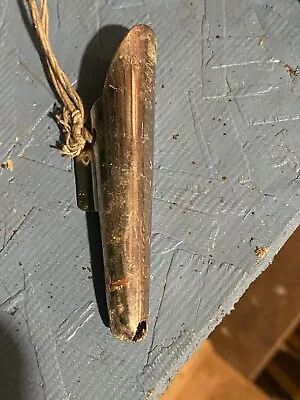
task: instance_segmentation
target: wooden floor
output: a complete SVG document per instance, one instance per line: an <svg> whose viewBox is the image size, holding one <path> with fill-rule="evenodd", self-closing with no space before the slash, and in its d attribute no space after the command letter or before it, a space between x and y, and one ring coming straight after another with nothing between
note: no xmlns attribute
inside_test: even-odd
<svg viewBox="0 0 300 400"><path fill-rule="evenodd" d="M300 229L299 227L275 258L271 266L254 282L236 305L235 309L230 315L225 317L223 321L210 336L201 347L179 372L163 396L161 400L233 400L237 399L244 400L276 398L270 397L255 384L262 380L262 387L269 389L268 393L272 393L272 386L277 378L292 396L288 397L284 391L281 399L300 399L300 389L298 390L297 376L293 379L282 371L282 365L287 364L288 353L286 349L289 341L293 341L294 347L300 345L300 337L292 333L300 319ZM279 387L276 393L280 393Z"/></svg>
<svg viewBox="0 0 300 400"><path fill-rule="evenodd" d="M266 400L269 398L251 382L245 378L221 358L214 350L209 340L203 343L200 349L196 352L189 362L183 367L169 387L167 391L161 398L161 400L251 400Z"/></svg>
<svg viewBox="0 0 300 400"><path fill-rule="evenodd" d="M224 318L222 322L210 336L212 342L218 354L232 365L246 377L252 380L256 379L262 370L278 349L280 345L294 329L298 323L300 315L300 228L291 237L275 258L272 264L256 281L252 283L244 295L236 305L234 312Z"/></svg>

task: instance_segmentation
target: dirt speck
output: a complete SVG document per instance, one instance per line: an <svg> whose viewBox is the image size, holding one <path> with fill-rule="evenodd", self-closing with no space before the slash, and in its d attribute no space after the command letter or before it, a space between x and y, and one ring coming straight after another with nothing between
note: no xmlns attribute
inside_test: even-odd
<svg viewBox="0 0 300 400"><path fill-rule="evenodd" d="M179 134L174 134L172 137L172 139L177 140L177 139L179 136Z"/></svg>
<svg viewBox="0 0 300 400"><path fill-rule="evenodd" d="M268 246L265 246L261 247L256 247L255 251L255 255L259 258L263 259L267 254L269 251L270 247Z"/></svg>
<svg viewBox="0 0 300 400"><path fill-rule="evenodd" d="M285 63L284 68L288 74L292 77L296 77L298 73L297 69L292 68L292 67L287 64L286 65Z"/></svg>
<svg viewBox="0 0 300 400"><path fill-rule="evenodd" d="M153 392L153 389L149 389L147 392L147 396L146 399L148 399L152 396Z"/></svg>
<svg viewBox="0 0 300 400"><path fill-rule="evenodd" d="M6 160L4 163L1 164L1 168L11 170L9 171L13 171L13 163L11 159Z"/></svg>
<svg viewBox="0 0 300 400"><path fill-rule="evenodd" d="M225 181L227 180L227 177L226 176L222 176L222 180Z"/></svg>

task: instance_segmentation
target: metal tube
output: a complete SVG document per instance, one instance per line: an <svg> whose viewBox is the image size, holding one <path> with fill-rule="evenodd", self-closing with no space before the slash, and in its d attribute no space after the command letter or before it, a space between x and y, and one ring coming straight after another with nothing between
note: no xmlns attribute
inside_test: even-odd
<svg viewBox="0 0 300 400"><path fill-rule="evenodd" d="M112 334L119 339L127 341L143 340L148 328L149 279L152 195L152 172L155 89L156 43L153 31L145 25L137 25L131 29L116 52L107 74L102 97L94 105L91 114L93 130L96 137L93 162L95 199L100 218L110 324Z"/></svg>

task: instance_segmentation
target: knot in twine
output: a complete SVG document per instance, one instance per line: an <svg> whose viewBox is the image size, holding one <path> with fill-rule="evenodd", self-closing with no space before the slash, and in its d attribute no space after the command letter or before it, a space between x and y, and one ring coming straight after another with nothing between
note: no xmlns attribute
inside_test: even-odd
<svg viewBox="0 0 300 400"><path fill-rule="evenodd" d="M59 124L60 125L65 137L65 144L62 145L61 150L62 153L72 158L79 155L84 148L86 143L87 142L92 143L92 137L89 131L85 128L84 123L84 119L79 109L72 112L65 106L63 109L62 115L56 115L56 119Z"/></svg>
<svg viewBox="0 0 300 400"><path fill-rule="evenodd" d="M33 23L42 46L49 77L62 104L62 110L61 114L57 114L55 117L65 137L65 142L61 148L62 154L72 158L78 156L85 147L86 142L91 143L93 138L91 134L84 125L85 121L85 113L83 103L79 95L72 85L65 73L60 67L51 47L49 37L49 14L47 0L40 0L40 9L35 0L27 0L31 14Z"/></svg>

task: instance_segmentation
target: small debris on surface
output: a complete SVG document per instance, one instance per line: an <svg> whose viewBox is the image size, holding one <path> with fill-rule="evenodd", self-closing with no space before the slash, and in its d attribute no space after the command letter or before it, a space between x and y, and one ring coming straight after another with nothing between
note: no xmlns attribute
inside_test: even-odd
<svg viewBox="0 0 300 400"><path fill-rule="evenodd" d="M264 43L263 38L260 38L258 42L258 44L260 47L264 47L263 46Z"/></svg>
<svg viewBox="0 0 300 400"><path fill-rule="evenodd" d="M172 137L172 139L177 140L177 139L179 136L179 134L174 134Z"/></svg>
<svg viewBox="0 0 300 400"><path fill-rule="evenodd" d="M11 308L8 312L9 314L13 316L14 314L15 316L15 314L18 310L19 309L15 306Z"/></svg>
<svg viewBox="0 0 300 400"><path fill-rule="evenodd" d="M146 399L148 399L152 396L153 392L153 389L149 389L147 392L147 396Z"/></svg>
<svg viewBox="0 0 300 400"><path fill-rule="evenodd" d="M268 252L270 248L269 246L265 246L263 247L256 247L255 251L255 255L259 258L261 258L261 259L265 257Z"/></svg>
<svg viewBox="0 0 300 400"><path fill-rule="evenodd" d="M286 65L285 63L284 68L288 74L292 77L296 77L298 73L297 69L298 68L294 69L287 64Z"/></svg>
<svg viewBox="0 0 300 400"><path fill-rule="evenodd" d="M13 171L13 163L11 159L8 159L7 161L1 164L1 168L11 170L9 171Z"/></svg>
<svg viewBox="0 0 300 400"><path fill-rule="evenodd" d="M227 177L226 176L222 176L222 180L225 181L227 180Z"/></svg>

